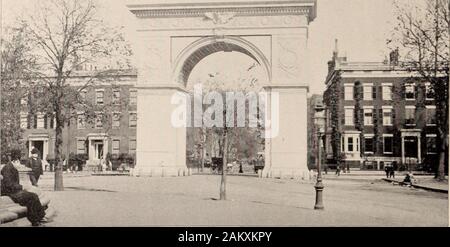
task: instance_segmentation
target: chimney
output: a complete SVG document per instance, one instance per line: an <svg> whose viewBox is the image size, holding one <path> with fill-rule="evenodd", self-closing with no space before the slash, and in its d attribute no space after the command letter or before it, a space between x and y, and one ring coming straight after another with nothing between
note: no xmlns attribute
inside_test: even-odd
<svg viewBox="0 0 450 247"><path fill-rule="evenodd" d="M333 53L333 59L337 58L338 56L338 39L335 39L335 47Z"/></svg>
<svg viewBox="0 0 450 247"><path fill-rule="evenodd" d="M397 66L399 63L399 51L398 47L393 51L391 51L389 56L390 58L390 65Z"/></svg>

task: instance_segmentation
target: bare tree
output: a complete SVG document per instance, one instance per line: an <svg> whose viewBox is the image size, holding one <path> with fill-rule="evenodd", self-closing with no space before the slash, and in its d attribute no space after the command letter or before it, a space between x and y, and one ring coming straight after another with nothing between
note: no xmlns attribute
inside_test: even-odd
<svg viewBox="0 0 450 247"><path fill-rule="evenodd" d="M223 112L222 110L223 127L215 127L211 128L211 137L215 136L219 138L218 142L219 146L219 152L223 159L222 168L220 190L220 200L226 200L226 189L227 167L232 150L235 150L240 138L246 138L242 134L242 128L236 127L238 120L235 102L228 102L226 94L229 92L238 92L244 95L250 92L257 92L260 88L258 80L252 72L254 68L258 67L257 63L254 63L234 81L226 76L218 72L209 74L210 79L203 83L207 89L206 91L215 91L221 94L223 100ZM248 126L250 119L246 117L245 122L246 126ZM231 122L234 127L229 127L227 122ZM246 99L245 107L248 108L249 103ZM231 108L230 103L234 106L233 111L229 112ZM258 124L258 129L260 132L260 126L262 125ZM234 114L233 118L230 114ZM258 105L257 108L259 110Z"/></svg>
<svg viewBox="0 0 450 247"><path fill-rule="evenodd" d="M63 140L62 129L73 119L77 117L77 111L81 110L86 112L87 118L94 117L96 111L102 111L102 106L94 105L89 100L82 97L82 91L101 82L116 80L121 69L130 67L127 58L131 53L129 48L122 36L119 29L110 27L97 17L97 6L93 0L50 0L39 2L35 12L26 19L21 20L30 36L30 41L34 46L36 54L40 57L38 70L32 71L37 79L38 88L44 88L36 98L34 105L38 111L45 112L50 116L55 118L55 145L54 149L56 166L54 190L63 190L61 157ZM78 70L87 65L93 65L99 69L83 75L84 79L79 81L75 85L71 78L76 75ZM107 118L106 113L100 116Z"/></svg>
<svg viewBox="0 0 450 247"><path fill-rule="evenodd" d="M397 1L395 4L397 19L397 24L393 31L393 38L388 41L388 45L400 47L400 50L403 54L405 61L399 65L419 74L422 80L430 83L430 90L434 94L436 109L438 136L439 165L436 171L436 177L441 180L445 178L445 151L448 147L448 91L449 69L449 23L449 10L450 4L449 0L433 0L423 2L423 6Z"/></svg>

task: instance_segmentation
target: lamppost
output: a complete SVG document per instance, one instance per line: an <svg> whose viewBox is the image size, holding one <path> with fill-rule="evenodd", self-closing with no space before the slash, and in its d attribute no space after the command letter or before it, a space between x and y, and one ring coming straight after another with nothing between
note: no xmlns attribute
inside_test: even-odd
<svg viewBox="0 0 450 247"><path fill-rule="evenodd" d="M322 194L324 187L322 183L321 164L321 145L322 135L325 131L325 118L322 112L323 112L325 108L322 104L316 104L315 107L314 125L315 125L317 136L317 170L318 174L317 177L317 181L314 187L315 187L316 193L316 199L314 209L316 209L323 210L324 208L322 198Z"/></svg>

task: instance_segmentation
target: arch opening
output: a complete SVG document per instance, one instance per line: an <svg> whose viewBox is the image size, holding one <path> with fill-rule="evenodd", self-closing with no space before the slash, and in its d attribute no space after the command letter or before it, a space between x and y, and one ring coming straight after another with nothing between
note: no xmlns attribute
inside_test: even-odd
<svg viewBox="0 0 450 247"><path fill-rule="evenodd" d="M203 38L187 46L181 53L176 60L174 72L173 71L175 81L185 86L187 85L189 78L195 66L203 59L212 54L220 52L238 52L247 55L264 68L269 82L271 78L271 74L269 62L261 51L255 46L249 42L239 37L233 37L223 37L219 39L216 37L209 37Z"/></svg>

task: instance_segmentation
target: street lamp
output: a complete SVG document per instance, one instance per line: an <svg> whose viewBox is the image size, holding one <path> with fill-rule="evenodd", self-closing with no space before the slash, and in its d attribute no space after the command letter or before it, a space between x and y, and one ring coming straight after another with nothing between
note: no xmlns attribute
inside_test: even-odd
<svg viewBox="0 0 450 247"><path fill-rule="evenodd" d="M316 193L316 199L314 209L324 209L322 198L322 194L324 187L322 183L321 164L321 140L322 135L325 131L325 118L323 112L325 108L324 108L323 104L319 103L316 103L315 106L314 125L316 129L317 135L317 169L318 173L317 177L317 181L314 187L315 187Z"/></svg>

